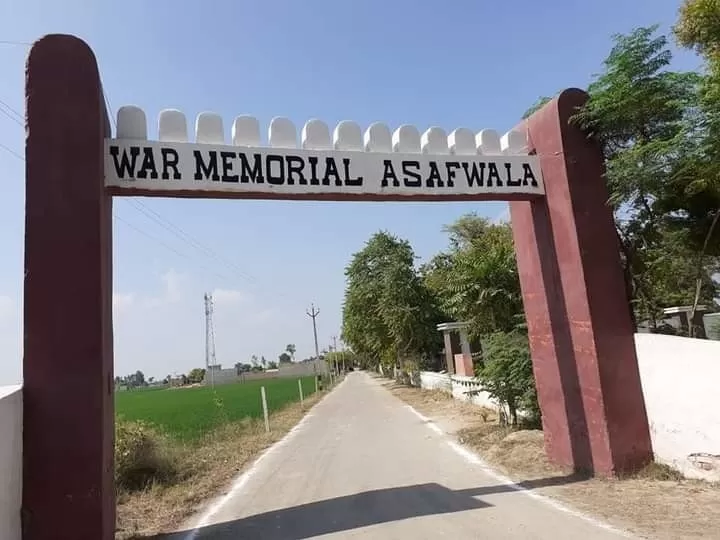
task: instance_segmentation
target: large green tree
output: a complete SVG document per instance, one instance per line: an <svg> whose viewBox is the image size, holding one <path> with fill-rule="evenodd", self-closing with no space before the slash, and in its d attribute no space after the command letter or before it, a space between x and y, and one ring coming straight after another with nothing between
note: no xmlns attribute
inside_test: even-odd
<svg viewBox="0 0 720 540"><path fill-rule="evenodd" d="M370 238L362 250L354 254L346 270L347 283L343 311L343 339L357 353L371 358L388 366L395 365L407 359L423 360L438 353L441 343L441 339L435 327L441 318L432 295L418 275L415 266L415 255L409 243L386 232L378 232Z"/></svg>
<svg viewBox="0 0 720 540"><path fill-rule="evenodd" d="M475 338L494 332L509 332L523 323L523 308L511 229L509 223L493 224L487 219L474 214L464 216L445 228L450 240L450 249L434 257L422 270L426 284L437 297L442 308L452 319L470 322L470 335Z"/></svg>
<svg viewBox="0 0 720 540"><path fill-rule="evenodd" d="M666 36L658 35L656 26L638 28L629 34L614 36L614 45L604 63L604 69L588 87L589 101L573 120L600 142L606 159L606 176L613 208L630 301L639 321L648 321L655 327L664 307L680 304L712 303L716 291L711 276L714 261L698 255L703 249L717 204L701 173L702 113L699 100L702 77L695 72L678 72L670 69L672 57Z"/></svg>

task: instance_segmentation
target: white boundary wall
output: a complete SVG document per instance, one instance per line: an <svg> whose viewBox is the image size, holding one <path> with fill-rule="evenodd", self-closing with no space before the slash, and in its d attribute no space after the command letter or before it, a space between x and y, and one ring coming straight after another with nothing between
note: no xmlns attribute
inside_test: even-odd
<svg viewBox="0 0 720 540"><path fill-rule="evenodd" d="M0 540L20 540L21 536L20 519L20 514L22 494L22 390L20 385L0 387Z"/></svg>
<svg viewBox="0 0 720 540"><path fill-rule="evenodd" d="M653 334L635 334L635 340L639 367L656 461L670 465L688 477L720 482L720 341L704 340ZM498 406L485 391L469 397L466 392L481 390L478 381L470 377L451 376L445 373L420 372L421 388L451 392L454 398L494 409Z"/></svg>
<svg viewBox="0 0 720 540"><path fill-rule="evenodd" d="M675 468L688 477L720 482L720 341L695 339L653 334L636 334L635 339L644 396L650 425L652 441L656 459Z"/></svg>

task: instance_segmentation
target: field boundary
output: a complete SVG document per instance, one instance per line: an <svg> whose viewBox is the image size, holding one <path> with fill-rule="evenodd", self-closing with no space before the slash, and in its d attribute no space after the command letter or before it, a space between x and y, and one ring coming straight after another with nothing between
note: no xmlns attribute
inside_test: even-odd
<svg viewBox="0 0 720 540"><path fill-rule="evenodd" d="M184 536L182 540L195 540L203 527L207 526L214 515L221 510L236 493L241 490L254 474L258 466L269 456L273 454L286 445L299 433L314 414L314 409L325 399L344 384L347 380L347 375L341 382L336 385L328 392L323 394L304 414L298 423L277 441L262 451L259 456L234 478L230 484L230 489L223 495L208 503L204 511L199 512L195 517L189 520L190 524L187 528L189 532Z"/></svg>

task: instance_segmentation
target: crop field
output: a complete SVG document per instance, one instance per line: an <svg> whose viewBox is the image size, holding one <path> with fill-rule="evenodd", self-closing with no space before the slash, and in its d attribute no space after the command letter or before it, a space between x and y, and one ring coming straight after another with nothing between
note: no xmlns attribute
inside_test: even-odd
<svg viewBox="0 0 720 540"><path fill-rule="evenodd" d="M275 411L290 403L299 401L298 378L280 378L240 383L218 385L214 388L208 387L145 389L117 392L115 396L116 416L128 420L141 420L152 424L173 438L188 441L197 440L221 425L248 417L262 418L261 387L265 386L269 411ZM309 396L316 390L313 376L301 377L304 395Z"/></svg>

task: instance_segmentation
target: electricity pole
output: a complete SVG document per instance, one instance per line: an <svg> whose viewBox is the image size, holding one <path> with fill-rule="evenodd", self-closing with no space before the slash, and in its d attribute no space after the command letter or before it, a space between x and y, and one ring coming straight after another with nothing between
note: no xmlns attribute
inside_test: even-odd
<svg viewBox="0 0 720 540"><path fill-rule="evenodd" d="M335 356L335 371L338 372L339 370L337 355L338 350L337 349L337 336L332 336L333 344L333 350L335 353L334 358Z"/></svg>
<svg viewBox="0 0 720 540"><path fill-rule="evenodd" d="M205 293L204 297L205 309L206 334L205 338L206 342L205 352L206 370L206 374L209 374L212 388L214 385L214 371L215 357L214 336L212 320L213 308L213 302L212 295Z"/></svg>
<svg viewBox="0 0 720 540"><path fill-rule="evenodd" d="M319 358L319 350L317 333L316 318L319 314L320 310L315 308L313 303L310 310L306 312L308 316L312 318L313 326L314 339L315 351L316 354L315 359L315 366L317 366L317 361Z"/></svg>

